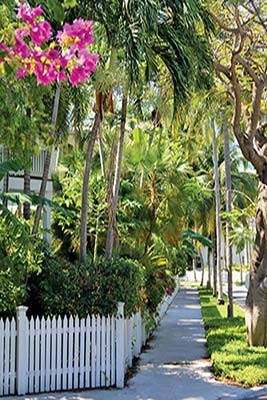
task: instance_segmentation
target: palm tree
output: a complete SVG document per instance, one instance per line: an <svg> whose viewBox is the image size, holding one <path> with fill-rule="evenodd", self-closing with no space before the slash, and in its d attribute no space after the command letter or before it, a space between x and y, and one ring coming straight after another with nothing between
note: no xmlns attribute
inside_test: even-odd
<svg viewBox="0 0 267 400"><path fill-rule="evenodd" d="M46 191L46 187L49 173L51 160L51 156L52 154L50 150L47 150L45 159L43 172L39 195L40 199L44 199ZM56 86L55 96L54 100L51 125L50 136L52 138L54 137L56 128L58 112L59 108L60 92L60 84L59 82ZM37 208L35 216L34 223L32 231L33 236L37 233L41 216L41 214L43 206L41 203Z"/></svg>
<svg viewBox="0 0 267 400"><path fill-rule="evenodd" d="M156 1L152 2L142 1L137 4L118 1L107 2L102 0L98 2L81 1L78 8L82 15L90 15L104 30L110 49L116 49L122 58L122 63L119 68L125 68L130 89L141 78L140 69L142 62L146 62L146 74L148 79L152 77L151 72L157 68L159 59L165 65L173 84L174 108L176 112L179 99L184 99L190 86L203 83L202 77L208 75L203 73L210 65L206 41L197 41L200 37L196 25L201 23L205 26L209 25L207 16L197 0L191 0L186 12L181 2L174 2ZM116 198L119 186L120 166L124 132L121 128L121 138L117 161L117 177L113 185L116 190L113 194L112 207L116 206L117 202ZM122 127L126 114L126 109L122 115ZM108 247L108 257L112 252L112 247ZM107 232L112 232L114 228L110 225ZM198 57L196 57L195 48L198 48ZM116 210L111 211L115 217ZM111 238L108 243L114 243Z"/></svg>
<svg viewBox="0 0 267 400"><path fill-rule="evenodd" d="M224 143L224 147L225 169L225 188L226 194L225 199L226 209L226 213L230 213L232 208L231 183L231 175L230 154L229 137L229 133L227 123L225 116L225 111L221 112L222 118L223 129ZM233 299L232 276L232 247L230 242L231 226L229 217L227 217L226 221L225 236L226 234L225 240L226 246L225 244L226 258L226 268L228 272L228 306L227 308L228 312L228 317L233 317Z"/></svg>

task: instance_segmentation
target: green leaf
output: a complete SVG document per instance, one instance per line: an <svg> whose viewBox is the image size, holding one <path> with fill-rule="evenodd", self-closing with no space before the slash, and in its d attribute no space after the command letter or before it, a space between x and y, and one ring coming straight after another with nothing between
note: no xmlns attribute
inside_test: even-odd
<svg viewBox="0 0 267 400"><path fill-rule="evenodd" d="M64 7L67 8L72 8L76 6L77 2L77 0L64 0Z"/></svg>
<svg viewBox="0 0 267 400"><path fill-rule="evenodd" d="M41 204L46 205L59 211L66 216L70 217L74 214L57 203L53 201L46 198L40 198L39 196L35 195L28 195L18 192L12 193L0 193L0 199L5 199L13 203L20 204L24 202L27 202L33 205L39 205Z"/></svg>
<svg viewBox="0 0 267 400"><path fill-rule="evenodd" d="M54 19L59 22L63 22L64 20L65 15L63 6L62 5L59 0L47 0L47 5Z"/></svg>
<svg viewBox="0 0 267 400"><path fill-rule="evenodd" d="M133 134L134 143L137 144L141 144L139 143L143 144L144 142L144 138L142 130L138 127L135 127L132 132Z"/></svg>
<svg viewBox="0 0 267 400"><path fill-rule="evenodd" d="M214 248L214 243L209 239L205 236L193 231L189 229L190 230L184 230L183 233L183 237L186 238L190 238L196 240L201 243L201 244L210 248Z"/></svg>
<svg viewBox="0 0 267 400"><path fill-rule="evenodd" d="M23 165L13 160L7 160L9 161L5 161L1 163L0 164L0 180L2 180L6 173L8 173L12 171L16 172L22 169L23 169Z"/></svg>

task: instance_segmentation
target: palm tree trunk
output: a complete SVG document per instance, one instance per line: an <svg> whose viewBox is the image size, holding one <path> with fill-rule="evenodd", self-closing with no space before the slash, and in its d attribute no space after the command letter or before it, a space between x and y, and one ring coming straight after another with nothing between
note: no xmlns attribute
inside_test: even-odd
<svg viewBox="0 0 267 400"><path fill-rule="evenodd" d="M99 224L100 218L98 215L96 222L96 230L94 244L94 250L93 259L95 266L96 264L97 259L98 245L99 228Z"/></svg>
<svg viewBox="0 0 267 400"><path fill-rule="evenodd" d="M30 193L30 189L31 177L30 173L31 171L27 169L25 169L24 172L24 193L27 195L31 194ZM30 203L28 202L24 202L23 205L23 216L25 220L30 220L31 212Z"/></svg>
<svg viewBox="0 0 267 400"><path fill-rule="evenodd" d="M225 248L226 254L226 268L228 272L228 298L227 313L228 317L233 317L233 294L232 271L232 247L230 241L230 233L232 229L230 219L228 216L226 219L226 244ZM229 137L229 133L227 123L225 116L225 111L223 111L222 116L223 127L224 143L225 172L226 180L226 212L229 214L231 211L231 173L230 156Z"/></svg>
<svg viewBox="0 0 267 400"><path fill-rule="evenodd" d="M115 232L114 227L114 219L116 216L118 198L121 172L122 156L124 140L125 132L126 121L127 111L127 97L128 97L127 93L123 95L122 102L122 111L121 120L120 135L118 145L117 153L115 174L113 188L113 192L112 211L113 217L109 219L109 223L106 242L106 251L105 255L106 259L111 259L112 255Z"/></svg>
<svg viewBox="0 0 267 400"><path fill-rule="evenodd" d="M98 135L98 140L99 152L101 168L102 174L104 178L106 178L105 163L104 151L103 144L101 129L101 123L99 128Z"/></svg>
<svg viewBox="0 0 267 400"><path fill-rule="evenodd" d="M9 173L7 172L4 177L3 182L3 193L8 193L9 189ZM3 161L7 161L9 158L9 150L7 146L5 144L3 147ZM8 200L5 198L4 197L3 204L6 208L8 205Z"/></svg>
<svg viewBox="0 0 267 400"><path fill-rule="evenodd" d="M217 244L216 229L213 234L215 247L214 248L212 251L213 259L213 297L217 297Z"/></svg>
<svg viewBox="0 0 267 400"><path fill-rule="evenodd" d="M88 191L91 168L93 153L94 146L97 134L100 124L100 113L96 110L95 114L93 127L89 138L86 156L85 167L83 179L82 198L81 216L80 227L80 260L82 264L86 265L87 245L87 225L88 203Z"/></svg>
<svg viewBox="0 0 267 400"><path fill-rule="evenodd" d="M216 140L215 124L213 119L212 124L212 137L213 159L214 168L215 182L215 188L216 210L216 228L217 250L217 267L218 289L218 301L217 299L218 304L224 304L223 295L222 281L221 260L221 232L220 203L221 205L220 198L220 192L219 173L217 157Z"/></svg>
<svg viewBox="0 0 267 400"><path fill-rule="evenodd" d="M239 254L240 269L240 283L244 282L243 281L243 262L241 258L241 254Z"/></svg>
<svg viewBox="0 0 267 400"><path fill-rule="evenodd" d="M107 201L109 214L109 218L107 234L106 243L106 247L105 256L107 260L111 257L110 253L110 249L112 246L111 242L112 238L112 230L115 230L115 234L117 232L116 215L114 215L113 204L113 190L112 183L113 171L115 162L116 154L117 139L117 135L115 134L114 136L110 153L108 173L107 180Z"/></svg>
<svg viewBox="0 0 267 400"><path fill-rule="evenodd" d="M47 150L44 166L43 174L42 179L39 195L40 199L44 199L46 191L47 182L50 168L51 158L51 151ZM52 117L52 125L50 133L50 137L53 137L55 134L56 125L59 106L60 92L60 83L57 83L56 91L54 101ZM34 225L33 224L32 234L34 235L37 233L41 217L42 210L43 206L43 204L39 204L37 208L35 216Z"/></svg>
<svg viewBox="0 0 267 400"><path fill-rule="evenodd" d="M192 264L193 270L194 282L198 281L197 280L197 276L196 272L197 262L196 256L197 255L193 254ZM193 241L193 245L195 248L196 244L196 242L194 239Z"/></svg>
<svg viewBox="0 0 267 400"><path fill-rule="evenodd" d="M146 238L144 251L144 255L146 254L151 240L152 232L153 234L153 229L155 225L156 219L157 197L156 184L156 175L154 171L153 174L151 182L151 190L150 188L151 194L151 202L150 221L150 225L148 233Z"/></svg>
<svg viewBox="0 0 267 400"><path fill-rule="evenodd" d="M212 249L208 248L207 258L208 272L208 277L206 287L208 289L212 288L211 287L211 265L210 260L211 254L211 250Z"/></svg>
<svg viewBox="0 0 267 400"><path fill-rule="evenodd" d="M201 266L202 272L201 277L201 281L200 286L203 286L204 282L204 273L205 271L203 258L201 250L200 252L199 250L199 254Z"/></svg>

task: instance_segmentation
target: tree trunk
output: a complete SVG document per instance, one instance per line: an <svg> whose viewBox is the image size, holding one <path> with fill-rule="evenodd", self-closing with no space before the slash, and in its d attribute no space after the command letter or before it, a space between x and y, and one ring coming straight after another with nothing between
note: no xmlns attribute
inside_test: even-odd
<svg viewBox="0 0 267 400"><path fill-rule="evenodd" d="M151 201L150 220L150 224L148 233L146 238L144 250L144 255L146 254L151 240L151 238L155 224L156 220L157 199L156 180L156 175L154 171L152 177L151 182L151 186L150 190L151 194Z"/></svg>
<svg viewBox="0 0 267 400"><path fill-rule="evenodd" d="M203 258L202 253L203 252L199 251L199 254L201 266L202 271L201 278L200 286L203 286L204 282L204 273L205 271Z"/></svg>
<svg viewBox="0 0 267 400"><path fill-rule="evenodd" d="M9 173L7 172L4 177L3 182L3 193L8 193L9 189ZM7 161L9 158L9 150L7 146L5 144L3 147L3 161ZM8 201L5 197L2 204L7 208L8 204Z"/></svg>
<svg viewBox="0 0 267 400"><path fill-rule="evenodd" d="M250 282L246 302L246 321L248 342L250 346L267 346L267 324L266 320L267 314L267 259L266 242L267 220L267 204L266 200L267 196L267 189L265 184L261 183L259 184L258 205L256 215L256 236L254 250L250 264Z"/></svg>
<svg viewBox="0 0 267 400"><path fill-rule="evenodd" d="M97 217L96 224L96 231L94 243L94 250L93 259L95 266L96 264L97 259L98 245L99 228L99 225L100 217Z"/></svg>
<svg viewBox="0 0 267 400"><path fill-rule="evenodd" d="M230 233L232 229L230 219L228 216L226 219L226 227L225 234L226 232L225 245L226 267L228 274L228 298L227 313L228 317L233 317L233 294L232 271L232 247L230 241ZM224 139L224 153L225 163L226 197L226 212L229 213L231 212L231 173L230 156L229 137L229 133L227 123L225 116L225 112L222 112L223 131Z"/></svg>
<svg viewBox="0 0 267 400"><path fill-rule="evenodd" d="M113 140L111 149L110 154L108 171L107 182L107 200L109 215L108 229L107 233L106 244L106 250L105 255L106 259L110 258L109 251L111 247L112 233L112 228L115 232L115 234L117 234L117 230L116 217L113 212L113 187L112 182L113 172L115 161L116 155L117 137L116 132L113 138Z"/></svg>
<svg viewBox="0 0 267 400"><path fill-rule="evenodd" d="M122 102L122 111L121 120L120 135L118 145L117 153L115 174L113 187L112 194L113 192L112 211L110 213L108 229L107 233L105 258L109 260L112 256L113 246L115 233L114 224L116 217L119 190L121 173L121 169L123 148L125 132L126 121L127 111L127 97L128 97L127 93L123 95Z"/></svg>
<svg viewBox="0 0 267 400"><path fill-rule="evenodd" d="M217 297L217 243L216 230L215 230L213 235L214 237L214 242L215 246L213 250L212 249L213 261L213 297Z"/></svg>
<svg viewBox="0 0 267 400"><path fill-rule="evenodd" d="M101 168L102 174L104 178L106 178L105 163L104 150L102 136L101 130L101 126L100 124L98 135L98 140L99 152Z"/></svg>
<svg viewBox="0 0 267 400"><path fill-rule="evenodd" d="M243 260L242 262L243 256L241 260L241 255L239 254L240 269L240 283L244 282L243 281Z"/></svg>
<svg viewBox="0 0 267 400"><path fill-rule="evenodd" d="M40 199L44 199L46 191L47 182L50 168L51 158L51 151L47 150L44 166L43 174L42 179L39 195ZM56 125L59 106L60 92L60 83L58 83L57 86L54 101L52 117L52 125L50 133L50 137L53 137L55 134ZM37 233L41 217L42 210L43 206L42 202L37 208L35 216L34 225L33 224L32 234L34 235Z"/></svg>
<svg viewBox="0 0 267 400"><path fill-rule="evenodd" d="M196 256L197 255L193 254L192 263L193 272L194 282L198 281L197 280L196 269L197 265L196 265L197 263ZM193 245L195 248L196 244L196 242L194 239L193 241Z"/></svg>
<svg viewBox="0 0 267 400"><path fill-rule="evenodd" d="M210 260L211 254L211 250L212 249L208 248L207 258L208 270L208 277L206 287L208 289L212 288L211 287L211 265Z"/></svg>
<svg viewBox="0 0 267 400"><path fill-rule="evenodd" d="M218 288L218 301L217 299L218 304L224 304L223 295L222 281L221 262L221 229L220 206L220 192L219 173L217 157L216 139L215 124L212 120L212 137L213 159L214 168L215 182L215 187L216 209L216 228L217 250L217 266Z"/></svg>
<svg viewBox="0 0 267 400"><path fill-rule="evenodd" d="M87 245L87 226L88 204L88 191L91 168L93 153L94 146L96 138L100 123L100 113L96 110L95 114L93 127L89 138L86 156L84 174L83 178L82 199L81 215L80 228L80 260L82 264L86 265Z"/></svg>
<svg viewBox="0 0 267 400"><path fill-rule="evenodd" d="M27 195L31 194L30 193L30 187L31 179L30 170L24 170L24 193ZM30 203L28 202L24 202L23 205L23 216L25 220L30 220L31 214L30 216L31 212Z"/></svg>

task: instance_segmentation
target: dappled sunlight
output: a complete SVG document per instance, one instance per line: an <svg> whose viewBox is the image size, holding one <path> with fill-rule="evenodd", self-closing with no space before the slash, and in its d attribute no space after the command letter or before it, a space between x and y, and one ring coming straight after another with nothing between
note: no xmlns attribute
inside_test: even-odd
<svg viewBox="0 0 267 400"><path fill-rule="evenodd" d="M198 309L201 307L198 305L189 305L191 304L187 305L183 308L194 309Z"/></svg>

